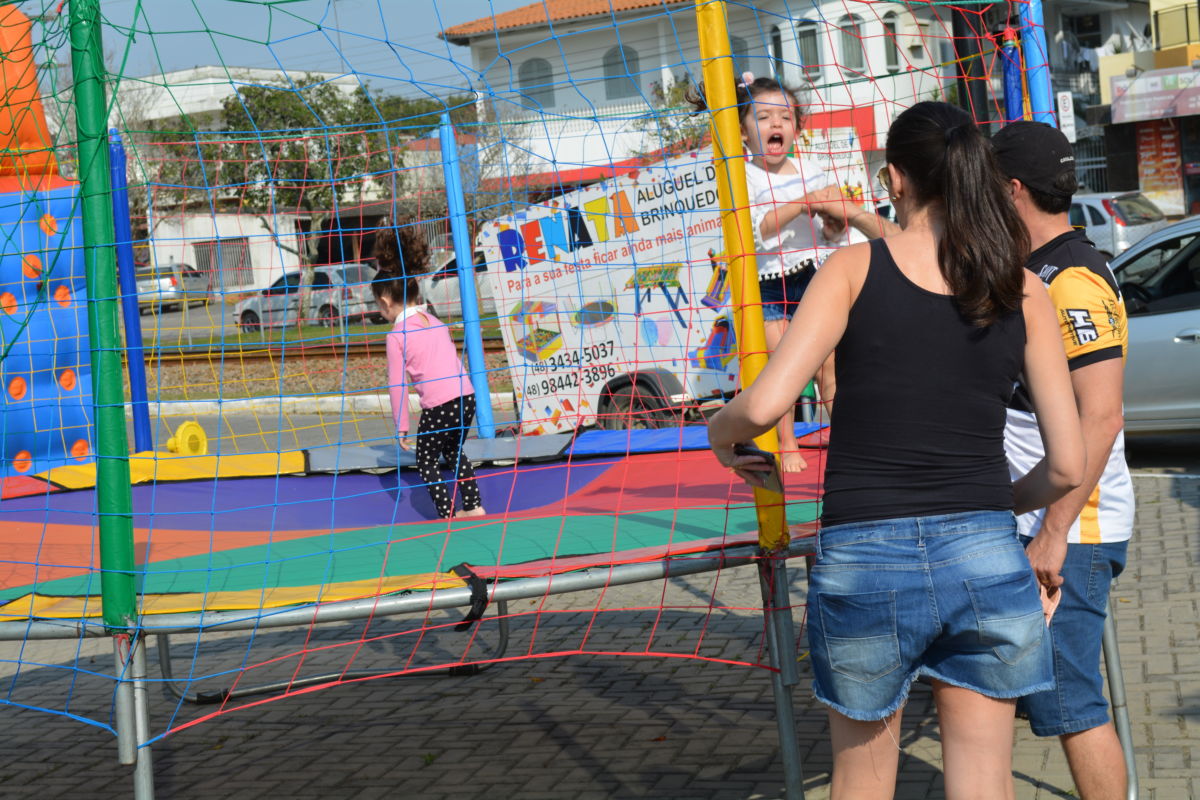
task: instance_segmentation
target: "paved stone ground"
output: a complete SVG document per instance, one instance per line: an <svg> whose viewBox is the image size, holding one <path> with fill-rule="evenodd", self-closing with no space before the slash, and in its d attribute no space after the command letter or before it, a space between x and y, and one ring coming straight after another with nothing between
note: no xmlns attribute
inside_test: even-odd
<svg viewBox="0 0 1200 800"><path fill-rule="evenodd" d="M192 798L457 798L472 796L527 798L781 798L782 781L769 673L763 670L681 658L615 656L605 653L652 650L749 661L760 656L761 624L753 609L759 595L753 570L742 568L721 573L549 598L543 608L563 612L533 617L536 602L515 603L510 654L589 651L585 654L502 662L473 677L403 677L358 682L249 707L180 730L153 745L157 797L184 800ZM1164 800L1200 796L1200 595L1195 574L1200 550L1200 479L1140 476L1138 530L1128 569L1114 593L1143 797ZM250 636L174 637L179 671L196 655L202 689L228 685L240 664L279 659L242 678L243 684L344 668L354 652L353 668L403 667L414 651L411 618L320 626L299 659L307 630L265 630ZM0 709L0 732L9 755L0 762L0 793L6 798L124 798L132 796L131 768L116 765L113 735L64 716L7 706ZM112 681L68 669L73 665L102 674L111 669L110 645L105 641L0 643L0 698L104 720ZM918 683L905 713L899 798L942 797L939 746L929 691ZM1072 783L1056 743L1035 739L1018 723L1015 765L1017 798L1072 798ZM827 798L830 758L824 714L809 693L801 640L801 683L794 696L808 798ZM158 684L151 690L153 731L199 718L215 708L177 705ZM438 631L422 639L415 664L463 653L464 635ZM470 653L494 640L495 630L485 625ZM803 598L803 578L793 569L794 598ZM708 609L713 597L730 611Z"/></svg>

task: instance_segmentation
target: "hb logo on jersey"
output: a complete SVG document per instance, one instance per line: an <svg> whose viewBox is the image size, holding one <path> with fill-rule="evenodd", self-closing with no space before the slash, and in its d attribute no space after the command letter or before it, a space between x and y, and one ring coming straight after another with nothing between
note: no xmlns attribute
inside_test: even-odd
<svg viewBox="0 0 1200 800"><path fill-rule="evenodd" d="M1096 341L1099 337L1096 327L1087 309L1064 309L1063 313L1066 320L1070 325L1077 345L1081 345Z"/></svg>

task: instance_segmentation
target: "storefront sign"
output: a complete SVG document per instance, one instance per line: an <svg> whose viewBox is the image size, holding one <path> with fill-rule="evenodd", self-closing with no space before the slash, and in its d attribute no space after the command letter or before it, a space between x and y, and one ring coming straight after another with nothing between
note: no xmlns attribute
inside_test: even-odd
<svg viewBox="0 0 1200 800"><path fill-rule="evenodd" d="M1112 96L1111 113L1114 124L1200 114L1200 72L1189 67L1144 71L1131 78L1123 75L1111 78Z"/></svg>
<svg viewBox="0 0 1200 800"><path fill-rule="evenodd" d="M1139 122L1136 126L1139 181L1141 192L1151 200L1167 215L1180 215L1184 213L1184 199L1181 172L1181 161L1179 139L1174 122L1168 118L1148 122Z"/></svg>

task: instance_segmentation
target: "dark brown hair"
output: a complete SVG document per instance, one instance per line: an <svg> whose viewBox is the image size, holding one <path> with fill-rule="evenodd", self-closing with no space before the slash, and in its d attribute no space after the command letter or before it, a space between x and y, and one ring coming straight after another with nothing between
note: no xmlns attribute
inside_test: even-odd
<svg viewBox="0 0 1200 800"><path fill-rule="evenodd" d="M785 86L776 79L767 77L758 77L748 84L737 78L735 98L739 116L739 122L743 123L752 110L754 99L761 95L776 92L784 94L792 103L796 127L802 127L804 116L801 104L795 91ZM684 98L693 108L696 114L709 111L705 95L705 88L703 82L689 87Z"/></svg>
<svg viewBox="0 0 1200 800"><path fill-rule="evenodd" d="M1024 265L1029 253L1029 233L1015 211L1007 181L998 168L992 149L968 113L958 107L938 102L920 102L898 115L887 134L886 157L906 178L907 193L917 208L928 207L942 217L943 231L938 243L937 255L941 272L951 289L963 316L977 326L985 327L1004 314L1020 309L1023 297Z"/></svg>
<svg viewBox="0 0 1200 800"><path fill-rule="evenodd" d="M1025 185L1032 202L1042 212L1048 214L1058 214L1067 213L1070 209L1073 195L1077 192L1079 187L1076 175L1072 172L1062 172L1057 175L1053 183L1053 189L1058 193L1052 194L1041 191Z"/></svg>
<svg viewBox="0 0 1200 800"><path fill-rule="evenodd" d="M420 230L411 219L393 222L385 218L375 233L374 254L379 270L371 285L375 298L387 297L394 302L404 305L420 302L418 277L427 273L429 268L429 247Z"/></svg>

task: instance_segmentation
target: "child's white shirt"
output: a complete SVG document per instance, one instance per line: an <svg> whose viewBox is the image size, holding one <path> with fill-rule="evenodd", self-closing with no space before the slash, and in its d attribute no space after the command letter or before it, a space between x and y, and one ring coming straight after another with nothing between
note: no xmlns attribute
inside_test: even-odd
<svg viewBox="0 0 1200 800"><path fill-rule="evenodd" d="M835 242L825 240L821 219L806 213L799 214L773 237L762 237L760 224L776 204L783 204L836 183L836 179L813 160L788 158L795 172L787 174L770 173L746 159L746 176L752 224L756 246L759 279L776 278L797 270L810 260L817 266L835 249L850 240L846 233Z"/></svg>

